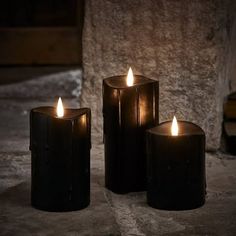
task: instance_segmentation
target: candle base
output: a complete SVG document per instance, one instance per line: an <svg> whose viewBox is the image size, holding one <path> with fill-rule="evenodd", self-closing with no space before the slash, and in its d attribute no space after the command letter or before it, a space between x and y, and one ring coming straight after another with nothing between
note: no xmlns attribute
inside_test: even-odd
<svg viewBox="0 0 236 236"><path fill-rule="evenodd" d="M39 210L51 212L65 212L81 210L89 206L90 202L90 201L85 202L82 204L76 204L60 205L62 204L54 205L53 204L47 205L43 205L39 203L33 202L32 200L31 204L34 208Z"/></svg>
<svg viewBox="0 0 236 236"><path fill-rule="evenodd" d="M145 142L144 135L145 131L143 127L139 127L131 134L127 132L122 134L118 133L118 132L111 135L105 135L105 186L114 193L123 194L131 192L138 192L146 190L146 163L145 146Z"/></svg>
<svg viewBox="0 0 236 236"><path fill-rule="evenodd" d="M133 185L126 188L123 185L120 189L119 186L116 186L112 184L106 183L105 186L106 188L114 193L119 194L126 194L132 192L141 192L146 191L146 183L140 184L140 182L138 186Z"/></svg>
<svg viewBox="0 0 236 236"><path fill-rule="evenodd" d="M151 192L147 192L147 204L153 208L164 210L188 210L195 209L204 205L205 201L205 194L204 196L200 196L197 191L192 191L186 192L186 189L180 189L178 190L183 193L179 194L176 194L176 192L166 192L162 190L161 189L160 194L157 190L155 193Z"/></svg>
<svg viewBox="0 0 236 236"><path fill-rule="evenodd" d="M178 203L174 203L171 205L170 206L168 202L168 204L160 203L159 204L154 201L152 202L153 201L149 201L147 202L150 207L161 210L175 211L184 210L190 210L198 208L204 205L205 201L201 201L197 203L195 202L194 204L190 203L190 204L183 203L183 205L181 205Z"/></svg>

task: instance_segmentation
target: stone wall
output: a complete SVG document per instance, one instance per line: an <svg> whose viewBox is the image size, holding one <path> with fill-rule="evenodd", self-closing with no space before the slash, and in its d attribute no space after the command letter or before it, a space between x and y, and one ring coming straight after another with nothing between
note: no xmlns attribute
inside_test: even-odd
<svg viewBox="0 0 236 236"><path fill-rule="evenodd" d="M228 31L229 41L228 54L227 61L226 66L227 64L227 70L228 74L227 75L229 79L230 85L230 92L235 92L236 90L236 1L232 0L232 5L230 6L229 13Z"/></svg>
<svg viewBox="0 0 236 236"><path fill-rule="evenodd" d="M115 75L126 74L130 65L134 72L160 81L160 121L171 119L175 113L178 119L185 119L197 123L205 130L207 139L207 149L216 150L220 144L223 99L227 92L228 84L224 69L227 35L226 31L227 15L227 1L217 0L195 0L191 1L185 0L128 0L124 1L114 0L87 0L85 8L85 19L83 35L83 62L84 76L81 100L81 105L91 107L93 118L93 134L102 138L102 109L101 105L102 93L102 79Z"/></svg>

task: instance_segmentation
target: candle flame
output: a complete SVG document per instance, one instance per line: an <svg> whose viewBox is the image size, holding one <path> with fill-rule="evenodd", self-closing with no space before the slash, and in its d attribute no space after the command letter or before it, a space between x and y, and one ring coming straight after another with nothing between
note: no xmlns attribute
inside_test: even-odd
<svg viewBox="0 0 236 236"><path fill-rule="evenodd" d="M178 136L178 132L179 130L177 120L175 116L174 115L171 127L171 132L172 136Z"/></svg>
<svg viewBox="0 0 236 236"><path fill-rule="evenodd" d="M128 87L133 86L134 80L134 78L133 73L131 68L130 66L128 73L126 81Z"/></svg>
<svg viewBox="0 0 236 236"><path fill-rule="evenodd" d="M57 105L57 117L59 117L60 118L64 116L64 111L63 104L61 98L62 97L59 97Z"/></svg>

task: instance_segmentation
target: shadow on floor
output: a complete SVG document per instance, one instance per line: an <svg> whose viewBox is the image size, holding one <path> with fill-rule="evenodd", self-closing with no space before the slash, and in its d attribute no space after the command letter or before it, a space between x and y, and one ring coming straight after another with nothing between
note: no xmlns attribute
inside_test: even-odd
<svg viewBox="0 0 236 236"><path fill-rule="evenodd" d="M11 204L12 206L21 207L30 207L30 183L26 182L23 182L13 187L9 188L1 194L0 195L0 202L5 205Z"/></svg>

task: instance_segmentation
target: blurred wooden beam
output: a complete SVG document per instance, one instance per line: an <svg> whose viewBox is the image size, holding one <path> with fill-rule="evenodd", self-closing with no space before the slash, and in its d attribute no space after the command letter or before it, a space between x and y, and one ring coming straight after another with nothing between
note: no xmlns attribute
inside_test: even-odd
<svg viewBox="0 0 236 236"><path fill-rule="evenodd" d="M78 39L80 33L76 27L35 27L33 28L29 27L27 28L0 28L0 65L38 65L36 64L45 65L57 64L70 65L81 64L81 57L82 51L81 46Z"/></svg>

